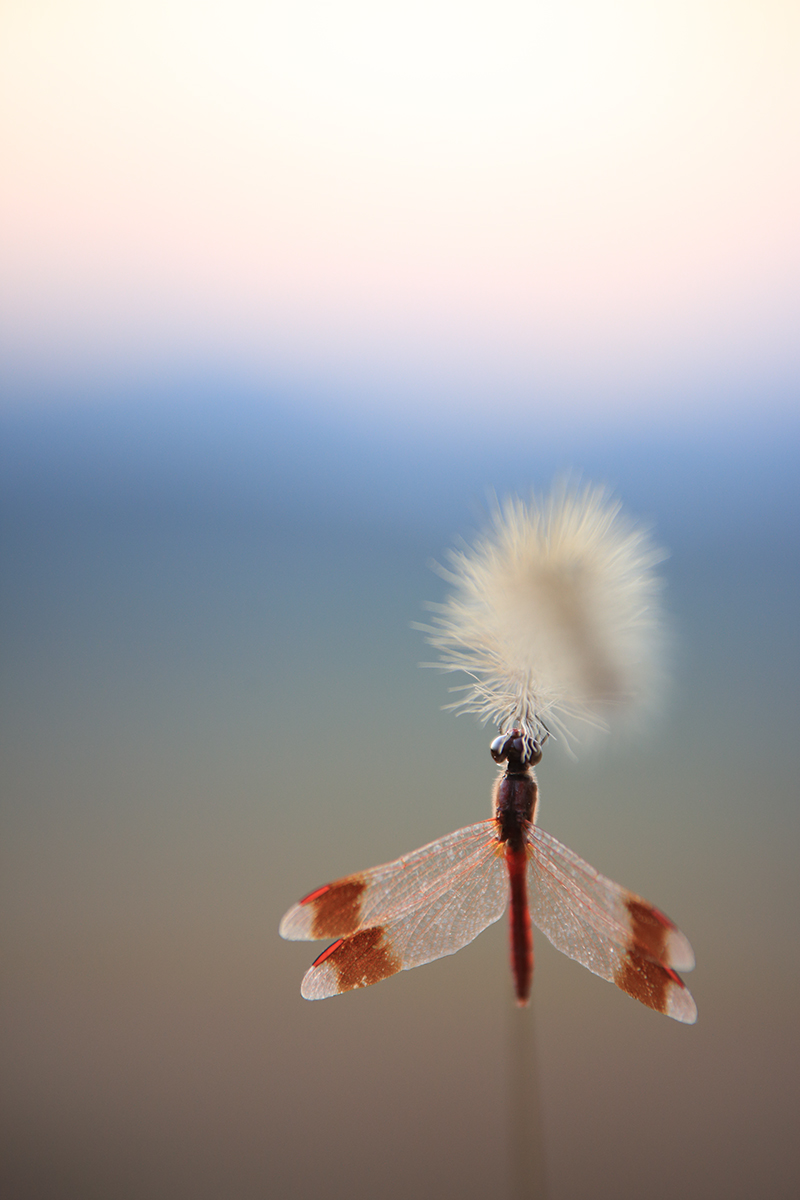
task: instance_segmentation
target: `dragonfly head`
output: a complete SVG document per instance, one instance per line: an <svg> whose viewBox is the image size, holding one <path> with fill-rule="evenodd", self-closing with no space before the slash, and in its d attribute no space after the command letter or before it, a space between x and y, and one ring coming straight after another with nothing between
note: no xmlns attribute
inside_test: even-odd
<svg viewBox="0 0 800 1200"><path fill-rule="evenodd" d="M490 748L491 755L496 763L508 762L510 771L524 770L539 763L542 757L542 747L539 742L524 735L519 729L514 729L501 734L491 743Z"/></svg>

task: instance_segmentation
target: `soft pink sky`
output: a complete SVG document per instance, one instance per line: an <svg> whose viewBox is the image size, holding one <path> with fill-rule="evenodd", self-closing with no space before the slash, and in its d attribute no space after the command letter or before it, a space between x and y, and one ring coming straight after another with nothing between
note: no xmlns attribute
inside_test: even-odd
<svg viewBox="0 0 800 1200"><path fill-rule="evenodd" d="M2 196L0 231L5 356L13 371L112 369L131 363L216 359L256 374L400 403L496 405L499 392L521 404L532 391L569 397L580 406L626 406L645 393L673 409L744 390L785 407L797 390L800 302L800 6L774 0L561 0L557 3L341 2L6 0L0 13Z"/></svg>

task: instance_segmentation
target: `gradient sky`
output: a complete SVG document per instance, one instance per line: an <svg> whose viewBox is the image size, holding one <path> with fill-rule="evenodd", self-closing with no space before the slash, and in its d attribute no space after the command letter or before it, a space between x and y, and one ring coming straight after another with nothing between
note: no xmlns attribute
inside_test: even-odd
<svg viewBox="0 0 800 1200"><path fill-rule="evenodd" d="M800 8L786 0L561 0L557 3L360 3L146 0L137 4L99 0L5 0L0 16L3 175L0 244L4 371L10 381L125 371L201 359L328 395L320 404L492 409L500 392L511 407L543 396L575 410L625 414L643 401L674 414L738 407L785 411L797 393L800 304Z"/></svg>
<svg viewBox="0 0 800 1200"><path fill-rule="evenodd" d="M431 654L412 624L445 586L425 565L482 523L488 493L541 491L571 469L609 486L667 549L665 603L674 640L673 689L649 737L571 760L556 746L541 768L544 827L604 872L663 906L693 940L700 1022L688 1031L635 1004L537 940L536 1015L551 1199L650 1200L789 1200L799 1194L797 804L800 246L800 8L795 0L557 0L525 3L392 0L0 0L0 619L4 648L0 703L3 986L0 998L0 1191L19 1200L410 1197L467 1200L506 1195L510 991L505 928L499 925L455 957L325 1005L305 1005L298 987L314 949L278 941L280 913L319 882L389 859L487 814L493 772L486 730L443 711L448 681L416 665Z"/></svg>

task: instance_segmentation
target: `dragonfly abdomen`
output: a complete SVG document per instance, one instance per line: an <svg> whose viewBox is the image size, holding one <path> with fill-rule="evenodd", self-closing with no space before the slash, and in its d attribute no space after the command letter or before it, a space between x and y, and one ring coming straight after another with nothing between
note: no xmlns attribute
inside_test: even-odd
<svg viewBox="0 0 800 1200"><path fill-rule="evenodd" d="M538 801L538 786L533 774L531 762L522 757L522 743L519 750L510 735L493 755L498 762L501 754L508 763L506 771L496 782L494 796L494 811L498 826L498 838L504 845L510 885L510 906L509 910L511 957L512 970L517 1001L520 1006L527 1004L530 995L533 971L533 947L532 930L527 891L528 857L526 831L535 818Z"/></svg>
<svg viewBox="0 0 800 1200"><path fill-rule="evenodd" d="M506 860L509 872L510 890L510 905L509 914L510 928L511 962L517 1003L521 1006L527 1005L530 995L533 972L533 945L532 930L527 893L527 874L528 860L525 845L514 847L510 842L506 844Z"/></svg>

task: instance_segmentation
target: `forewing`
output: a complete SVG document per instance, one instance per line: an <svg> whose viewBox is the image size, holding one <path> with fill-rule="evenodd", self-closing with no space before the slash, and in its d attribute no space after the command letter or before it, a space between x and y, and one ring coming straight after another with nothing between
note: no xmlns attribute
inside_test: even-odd
<svg viewBox="0 0 800 1200"><path fill-rule="evenodd" d="M315 1000L374 983L404 969L409 969L458 951L503 914L508 902L507 872L494 818L451 834L384 866L349 877L316 892L287 913L280 927L284 937L301 938L339 935L338 940L319 957L303 979L302 995Z"/></svg>
<svg viewBox="0 0 800 1200"><path fill-rule="evenodd" d="M491 819L449 834L390 863L348 876L314 890L285 914L279 928L281 936L289 940L312 940L349 935L367 927L397 921L439 897L482 862L487 853L498 850L496 822Z"/></svg>
<svg viewBox="0 0 800 1200"><path fill-rule="evenodd" d="M687 939L665 915L646 901L604 877L572 851L532 824L528 831L529 860L528 885L531 919L556 948L650 1007L681 1022L694 1023L697 1013L695 1003L676 971L694 968L694 956Z"/></svg>

